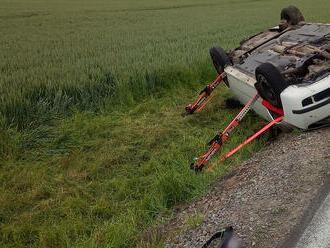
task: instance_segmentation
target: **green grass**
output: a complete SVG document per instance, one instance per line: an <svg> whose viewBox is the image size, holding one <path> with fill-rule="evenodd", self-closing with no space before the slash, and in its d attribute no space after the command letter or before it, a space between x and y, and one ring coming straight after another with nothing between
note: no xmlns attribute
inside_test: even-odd
<svg viewBox="0 0 330 248"><path fill-rule="evenodd" d="M204 219L203 215L200 213L196 211L195 211L194 215L189 217L188 217L186 222L187 222L189 228L194 229L201 225Z"/></svg>
<svg viewBox="0 0 330 248"><path fill-rule="evenodd" d="M218 128L224 126L234 115L233 111L223 110L225 118L218 113L224 97L217 98L207 110L199 115L185 118L180 117L181 104L193 97L195 91L189 90L189 94L181 94L182 99L174 99L168 94L159 99L154 98L129 108L122 107L110 114L97 115L91 112L77 113L54 126L41 126L35 130L10 136L12 139L13 149L6 153L6 160L2 163L0 181L1 185L0 196L1 241L10 247L20 247L27 244L37 247L75 246L80 247L131 247L140 242L140 233L147 227L156 223L154 219L159 213L163 213L165 221L170 215L169 211L174 205L198 196L204 192L206 186L217 177L227 172L226 168L219 168L215 172L195 175L188 167L193 155L205 152L207 148L205 144L215 133ZM248 136L255 116L251 114L226 149L227 151L239 142L239 138ZM248 156L255 146L250 146L231 161L232 164ZM18 148L13 146L17 144L32 146Z"/></svg>
<svg viewBox="0 0 330 248"><path fill-rule="evenodd" d="M237 46L242 39L278 23L280 9L288 4L285 0L276 1L258 0L184 0L176 1L160 0L156 1L144 0L134 1L130 0L54 1L33 0L28 2L21 0L1 0L0 19L0 31L2 35L0 42L0 113L6 124L24 128L31 123L45 122L51 116L64 115L71 111L72 105L81 110L98 111L105 98L117 97L114 101L122 104L131 103L141 94L148 95L150 87L145 80L146 73L153 76L171 67L183 66L193 71L197 68L198 62L208 59L208 50L212 45L221 44L225 49ZM297 0L292 2L298 5L310 21L328 22L327 1L317 0L312 4L306 0Z"/></svg>
<svg viewBox="0 0 330 248"><path fill-rule="evenodd" d="M211 104L198 115L182 118L180 114L187 103L192 102L201 88L216 76L208 57L208 48L219 43L226 49L235 47L241 39L278 23L280 9L287 5L287 1L246 0L222 1L209 0L155 1L146 0L136 1L103 0L93 1L18 1L0 0L0 129L0 247L162 247L156 234L147 239L144 234L169 218L173 206L200 196L211 182L220 177L256 150L261 148L262 144L252 144L225 163L226 167L218 167L210 173L196 175L187 167L192 157L205 152L208 148L205 144L234 117L236 111L221 109L224 99L231 94L222 86ZM300 7L309 21L329 22L327 1L292 1ZM251 113L225 147L223 153L236 146L258 126L257 117Z"/></svg>

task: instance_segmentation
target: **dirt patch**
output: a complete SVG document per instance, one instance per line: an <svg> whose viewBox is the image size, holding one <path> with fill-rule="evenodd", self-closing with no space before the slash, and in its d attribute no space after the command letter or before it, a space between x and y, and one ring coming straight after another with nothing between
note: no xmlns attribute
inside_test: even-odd
<svg viewBox="0 0 330 248"><path fill-rule="evenodd" d="M202 199L190 205L181 208L166 229L168 239L165 246L169 248L176 247L200 247L213 234L228 225L233 225L237 235L243 240L244 247L258 247L269 248L279 247L287 236L301 220L304 213L327 178L330 174L330 127L322 130L304 133L299 135L289 134L283 135L264 150L242 164L227 178L217 182L211 187L211 191ZM194 229L187 229L187 220L197 213L201 213L204 217L202 224Z"/></svg>

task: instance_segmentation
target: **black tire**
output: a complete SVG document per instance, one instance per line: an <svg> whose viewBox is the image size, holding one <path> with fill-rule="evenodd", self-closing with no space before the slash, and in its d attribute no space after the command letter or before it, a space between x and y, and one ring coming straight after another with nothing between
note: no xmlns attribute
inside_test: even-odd
<svg viewBox="0 0 330 248"><path fill-rule="evenodd" d="M221 74L223 72L226 65L230 64L230 61L226 53L221 47L217 46L210 48L210 55L211 57L215 68L218 73L219 74Z"/></svg>
<svg viewBox="0 0 330 248"><path fill-rule="evenodd" d="M285 81L280 72L275 66L270 63L264 63L257 67L256 71L255 71L257 83L256 81L255 86L260 96L265 100L269 102L274 106L280 108L282 108L282 104L280 96L281 92L288 86L287 82Z"/></svg>
<svg viewBox="0 0 330 248"><path fill-rule="evenodd" d="M281 20L286 20L289 25L297 25L299 22L304 21L305 21L305 19L303 15L299 9L297 7L293 6L289 6L287 7L282 9L281 14Z"/></svg>

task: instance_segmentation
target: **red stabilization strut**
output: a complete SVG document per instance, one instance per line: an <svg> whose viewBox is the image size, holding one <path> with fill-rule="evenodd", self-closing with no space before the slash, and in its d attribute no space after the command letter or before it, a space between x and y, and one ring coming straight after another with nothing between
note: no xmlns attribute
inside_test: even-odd
<svg viewBox="0 0 330 248"><path fill-rule="evenodd" d="M248 112L254 104L259 98L260 96L256 93L248 102L234 119L227 127L221 134L221 132L216 135L208 144L212 146L211 147L207 153L195 159L197 164L191 163L190 168L195 170L196 171L201 171L204 166L206 166L209 161L221 147L226 140L228 139L232 132L239 124L243 118Z"/></svg>
<svg viewBox="0 0 330 248"><path fill-rule="evenodd" d="M192 105L192 104L187 105L185 108L186 114L193 114L197 109L197 113L198 112L203 109L206 105L212 98L211 98L207 101L206 102L207 99L210 95L216 88L221 82L223 82L226 77L226 73L224 72L222 72L212 84L208 85L200 92L200 96L196 102Z"/></svg>

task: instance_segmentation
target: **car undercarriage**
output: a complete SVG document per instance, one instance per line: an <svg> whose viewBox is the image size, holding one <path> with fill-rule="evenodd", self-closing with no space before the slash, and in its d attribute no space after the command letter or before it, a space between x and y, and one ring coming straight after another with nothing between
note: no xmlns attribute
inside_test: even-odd
<svg viewBox="0 0 330 248"><path fill-rule="evenodd" d="M228 54L234 66L243 71L254 75L255 70L260 64L269 62L276 66L280 71L283 77L289 84L308 83L314 82L330 73L330 25L324 24L310 24L302 22L296 25L290 26L282 31L279 27L271 29L256 35L242 42L240 47L234 50L228 51Z"/></svg>

